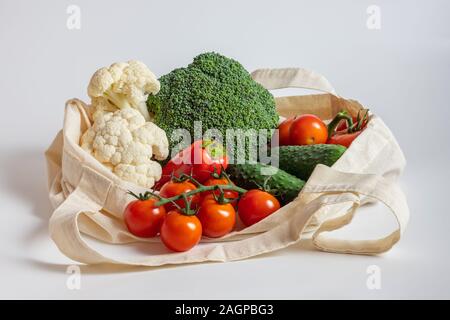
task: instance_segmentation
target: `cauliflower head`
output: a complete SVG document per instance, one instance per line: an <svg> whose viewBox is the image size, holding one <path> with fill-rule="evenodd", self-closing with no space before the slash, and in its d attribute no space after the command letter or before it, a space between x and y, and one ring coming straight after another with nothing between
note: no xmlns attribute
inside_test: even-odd
<svg viewBox="0 0 450 320"><path fill-rule="evenodd" d="M155 158L159 160L165 159L169 153L167 136L164 131L152 122L146 122L144 117L135 108L126 108L111 112L104 112L96 114L95 120L92 126L83 135L81 139L81 147L92 154L95 158L111 169L114 173L123 179L148 188L152 187L156 181L160 179L162 173L161 164L151 159Z"/></svg>
<svg viewBox="0 0 450 320"><path fill-rule="evenodd" d="M88 86L88 94L92 100L93 113L112 112L118 109L133 108L139 111L148 122L151 119L145 102L149 94L157 94L160 88L160 84L156 77L143 62L132 60L128 62L113 63L109 68L104 67L96 71L92 77Z"/></svg>

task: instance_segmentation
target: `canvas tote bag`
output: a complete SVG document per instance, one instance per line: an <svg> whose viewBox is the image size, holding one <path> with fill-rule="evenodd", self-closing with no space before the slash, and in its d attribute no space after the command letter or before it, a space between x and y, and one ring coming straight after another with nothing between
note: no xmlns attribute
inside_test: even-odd
<svg viewBox="0 0 450 320"><path fill-rule="evenodd" d="M409 212L405 197L396 182L405 165L405 158L393 135L380 118L373 114L367 127L353 144L332 167L318 165L297 198L262 221L247 228L241 228L220 239L203 238L200 244L187 252L175 253L165 249L161 243L161 251L133 258L110 256L88 244L85 237L89 236L107 243L129 245L134 242L160 242L159 238L144 239L135 237L127 231L122 218L123 209L133 198L127 194L128 190L143 193L144 189L120 179L79 146L80 137L91 125L87 106L81 100L73 99L66 103L63 129L59 132L46 153L48 171L49 197L54 210L49 222L50 235L62 253L74 260L88 264L106 263L149 266L155 266L213 261L229 261L242 259L281 249L297 243L304 238L309 238L317 249L336 253L375 254L385 252L398 242L407 225ZM317 73L297 68L282 69L261 69L252 73L253 78L269 90L281 88L306 88L322 91L322 94L276 98L277 111L284 117L311 112L328 121L339 111L344 109L355 115L362 106L357 102L339 97L326 79ZM360 206L369 201L382 202L394 216L397 224L393 230L382 230L385 234L382 238L366 239L353 239L333 238L332 232L351 223Z"/></svg>

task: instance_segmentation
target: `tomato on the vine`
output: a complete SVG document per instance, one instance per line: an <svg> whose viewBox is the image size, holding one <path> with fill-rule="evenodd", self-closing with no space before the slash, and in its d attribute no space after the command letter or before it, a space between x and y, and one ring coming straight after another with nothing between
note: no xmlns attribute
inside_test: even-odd
<svg viewBox="0 0 450 320"><path fill-rule="evenodd" d="M236 215L234 207L229 203L221 204L215 199L214 194L208 194L204 199L201 204L200 209L197 216L200 221L202 225L203 235L207 236L212 238L221 237L231 232L234 227L236 219Z"/></svg>
<svg viewBox="0 0 450 320"><path fill-rule="evenodd" d="M327 140L328 136L328 129L326 124L318 117L314 115L310 114L305 114L295 118L290 127L289 133L290 143L292 145L302 145L321 144L325 144Z"/></svg>
<svg viewBox="0 0 450 320"><path fill-rule="evenodd" d="M230 183L234 185L233 183L229 181L226 177L223 177L219 178L211 178L206 181L203 185L207 186L222 185L229 185ZM237 205L237 200L239 196L239 193L235 191L231 190L223 190L225 200L226 199L234 199L231 203L235 208ZM203 192L203 197L205 197L210 194L214 193L216 196L220 196L220 190L214 190L216 191L211 191Z"/></svg>
<svg viewBox="0 0 450 320"><path fill-rule="evenodd" d="M181 181L172 180L165 183L162 187L159 194L162 197L169 198L194 190L197 188L193 183L187 180ZM186 198L190 202L190 209L196 209L200 201L200 194L196 194ZM166 211L173 210L177 208L173 203L170 202L165 205ZM174 202L181 208L185 208L186 204L183 199L179 199Z"/></svg>
<svg viewBox="0 0 450 320"><path fill-rule="evenodd" d="M238 213L241 220L245 226L250 226L256 223L265 218L276 211L280 208L280 203L274 196L267 192L260 190L254 189L248 191L243 195L239 201L238 206Z"/></svg>
<svg viewBox="0 0 450 320"><path fill-rule="evenodd" d="M156 202L160 200L154 198L150 198L145 200L135 200L130 202L125 209L124 216L125 223L129 231L134 235L140 237L154 237L159 233L165 217L166 213L164 206L155 206Z"/></svg>
<svg viewBox="0 0 450 320"><path fill-rule="evenodd" d="M202 225L199 219L194 215L186 215L176 210L168 212L161 228L161 239L166 247L173 251L181 252L189 250L196 245L200 241L202 233Z"/></svg>

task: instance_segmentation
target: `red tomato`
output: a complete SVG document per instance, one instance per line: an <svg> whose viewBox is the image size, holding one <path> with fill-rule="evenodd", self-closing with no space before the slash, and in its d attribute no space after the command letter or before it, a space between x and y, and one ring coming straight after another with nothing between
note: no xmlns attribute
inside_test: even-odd
<svg viewBox="0 0 450 320"><path fill-rule="evenodd" d="M161 228L161 239L166 247L173 251L181 252L186 251L192 248L200 241L202 233L202 226L198 218L194 215L185 215L176 210L168 212Z"/></svg>
<svg viewBox="0 0 450 320"><path fill-rule="evenodd" d="M151 198L147 200L135 200L130 202L127 206L124 212L124 217L125 223L129 231L134 235L140 237L154 237L159 233L166 214L164 206L155 207L155 204L159 199Z"/></svg>
<svg viewBox="0 0 450 320"><path fill-rule="evenodd" d="M327 143L330 144L336 144L344 146L348 148L355 139L360 135L362 131L357 131L353 133L348 133L344 132L338 132L328 139Z"/></svg>
<svg viewBox="0 0 450 320"><path fill-rule="evenodd" d="M290 128L290 144L295 145L301 145L322 144L326 143L328 136L328 129L325 123L321 119L314 115L310 114L305 114L295 118Z"/></svg>
<svg viewBox="0 0 450 320"><path fill-rule="evenodd" d="M225 178L211 178L204 183L202 183L206 186L221 185L228 185L229 181ZM237 200L239 196L239 193L235 191L229 190L224 190L224 197L227 199L235 199L231 204L236 208L237 204ZM207 195L213 193L210 191L208 192L204 192L202 196L202 197L206 197ZM217 190L213 192L218 196L220 195L220 190Z"/></svg>
<svg viewBox="0 0 450 320"><path fill-rule="evenodd" d="M294 117L284 120L278 127L278 131L275 132L272 139L278 139L280 147L281 146L286 145L290 145L290 129L293 122L295 118Z"/></svg>
<svg viewBox="0 0 450 320"><path fill-rule="evenodd" d="M258 222L271 214L276 211L280 208L280 204L278 200L272 195L267 192L259 190L254 189L245 193L240 200L238 204L238 213L241 220L246 226L250 226Z"/></svg>
<svg viewBox="0 0 450 320"><path fill-rule="evenodd" d="M235 224L236 218L235 210L231 204L221 204L216 201L213 194L208 194L202 202L200 209L197 216L200 221L202 225L203 235L207 236L212 238L221 237L229 233L233 229Z"/></svg>
<svg viewBox="0 0 450 320"><path fill-rule="evenodd" d="M165 198L170 198L196 189L195 185L188 180L182 182L170 181L164 184L161 189L159 195ZM194 195L186 198L192 202L190 208L193 209L197 208L200 201L200 195L198 193ZM174 210L177 207L172 203L168 203L165 205L166 211ZM182 198L174 202L181 208L185 208L185 202Z"/></svg>
<svg viewBox="0 0 450 320"><path fill-rule="evenodd" d="M210 178L211 174L215 172L219 174L221 173L222 168L226 169L228 165L228 158L226 154L225 149L220 143L209 140L198 140L180 152L169 161L164 167L162 173L162 177L157 184L156 189L159 189L165 182L169 181L171 176L180 177L182 174L193 175L191 176L201 183Z"/></svg>

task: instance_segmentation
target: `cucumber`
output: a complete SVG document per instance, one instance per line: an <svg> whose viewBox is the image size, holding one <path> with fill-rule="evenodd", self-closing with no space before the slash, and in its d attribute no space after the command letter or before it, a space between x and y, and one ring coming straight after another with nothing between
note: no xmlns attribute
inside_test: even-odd
<svg viewBox="0 0 450 320"><path fill-rule="evenodd" d="M249 189L261 188L274 195L279 200L281 204L285 204L295 199L303 187L305 182L298 178L278 168L272 166L259 163L254 164L230 164L227 169L227 172L234 183L242 188ZM267 173L274 173L268 176Z"/></svg>
<svg viewBox="0 0 450 320"><path fill-rule="evenodd" d="M342 155L346 151L346 147L340 145L326 144L318 144L316 145L294 146L282 146L272 149L272 153L278 149L279 155L279 168L297 177L306 181L309 178L317 164L323 164L331 167Z"/></svg>

